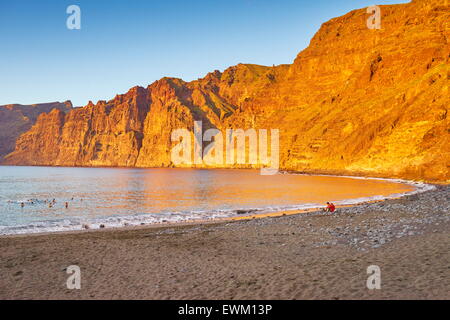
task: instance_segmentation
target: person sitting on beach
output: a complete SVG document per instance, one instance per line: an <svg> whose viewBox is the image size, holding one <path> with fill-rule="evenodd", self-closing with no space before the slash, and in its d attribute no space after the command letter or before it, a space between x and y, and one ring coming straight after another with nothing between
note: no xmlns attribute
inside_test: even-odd
<svg viewBox="0 0 450 320"><path fill-rule="evenodd" d="M327 207L323 210L326 212L334 212L335 210L336 209L334 204L333 203L327 202Z"/></svg>

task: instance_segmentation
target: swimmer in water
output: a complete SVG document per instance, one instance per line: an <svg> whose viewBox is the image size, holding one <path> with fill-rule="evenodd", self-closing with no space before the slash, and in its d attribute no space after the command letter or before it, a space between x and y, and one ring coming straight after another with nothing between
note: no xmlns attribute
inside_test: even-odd
<svg viewBox="0 0 450 320"><path fill-rule="evenodd" d="M65 202L65 207L67 210L68 206L68 202Z"/></svg>
<svg viewBox="0 0 450 320"><path fill-rule="evenodd" d="M22 201L21 204L22 209L25 205Z"/></svg>

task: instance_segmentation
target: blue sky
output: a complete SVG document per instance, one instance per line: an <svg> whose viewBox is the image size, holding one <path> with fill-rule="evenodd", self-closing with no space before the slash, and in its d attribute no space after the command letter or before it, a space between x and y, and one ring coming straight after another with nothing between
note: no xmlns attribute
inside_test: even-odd
<svg viewBox="0 0 450 320"><path fill-rule="evenodd" d="M311 38L323 22L357 8L362 8L374 4L388 4L410 2L405 0L367 0L207 0L127 0L70 0L26 0L0 0L0 104L20 103L25 104L71 100L75 106L85 105L89 101L108 100L136 85L145 86L164 76L179 77L188 81L202 77L207 73L216 69L221 70L238 63L252 63L266 65L292 63L296 55L309 44ZM81 8L81 30L70 30L66 28L67 7L74 4Z"/></svg>

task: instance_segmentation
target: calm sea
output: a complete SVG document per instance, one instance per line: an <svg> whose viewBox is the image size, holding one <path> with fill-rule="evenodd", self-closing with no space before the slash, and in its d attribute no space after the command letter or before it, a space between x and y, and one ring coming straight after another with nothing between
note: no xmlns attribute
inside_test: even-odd
<svg viewBox="0 0 450 320"><path fill-rule="evenodd" d="M106 227L215 218L238 216L238 210L254 210L258 213L323 206L326 200L341 204L393 196L414 191L414 186L380 180L354 179L342 177L313 176L282 174L271 176L260 175L258 170L209 170L187 169L80 168L44 167L18 167L0 166L0 234L27 233L83 229L82 224L89 224L91 228L98 228L102 223Z"/></svg>

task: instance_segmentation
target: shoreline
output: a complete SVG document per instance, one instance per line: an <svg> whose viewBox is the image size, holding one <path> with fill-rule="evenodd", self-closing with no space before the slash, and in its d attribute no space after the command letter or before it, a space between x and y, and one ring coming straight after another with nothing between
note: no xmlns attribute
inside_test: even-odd
<svg viewBox="0 0 450 320"><path fill-rule="evenodd" d="M449 186L438 186L433 190L405 197L341 208L335 214L318 211L301 214L232 221L212 221L204 223L146 226L131 228L92 230L77 232L9 236L0 238L0 299L287 299L450 299L450 240L448 236L450 229ZM380 265L382 276L382 290L369 291L365 286L367 265ZM64 270L68 265L79 265L82 271L82 290L71 290L64 287L68 276Z"/></svg>
<svg viewBox="0 0 450 320"><path fill-rule="evenodd" d="M311 206L299 209L285 209L276 211L260 213L253 213L251 212L264 211L264 209L242 209L248 211L249 214L242 214L238 213L241 209L230 210L236 212L234 216L230 216L193 219L188 219L179 221L155 222L142 222L138 225L106 226L103 221L89 224L87 229L84 229L82 224L81 229L59 230L36 232L12 233L0 234L0 238L4 237L42 235L66 233L91 232L109 230L133 229L151 227L166 227L174 225L190 225L240 220L259 219L270 217L276 217L290 215L295 215L313 212L322 211L322 207L314 206ZM355 206L369 203L386 201L392 199L397 199L429 191L435 189L438 185L415 181L391 178L366 177L360 176L345 176L321 174L310 174L299 172L280 171L278 174L283 174L307 176L319 176L343 178L361 180L373 180L408 185L414 189L408 192L391 194L386 196L377 195L368 197L347 199L334 202L337 209L342 208ZM100 225L95 228L90 227L96 224ZM104 228L99 226L104 224Z"/></svg>

